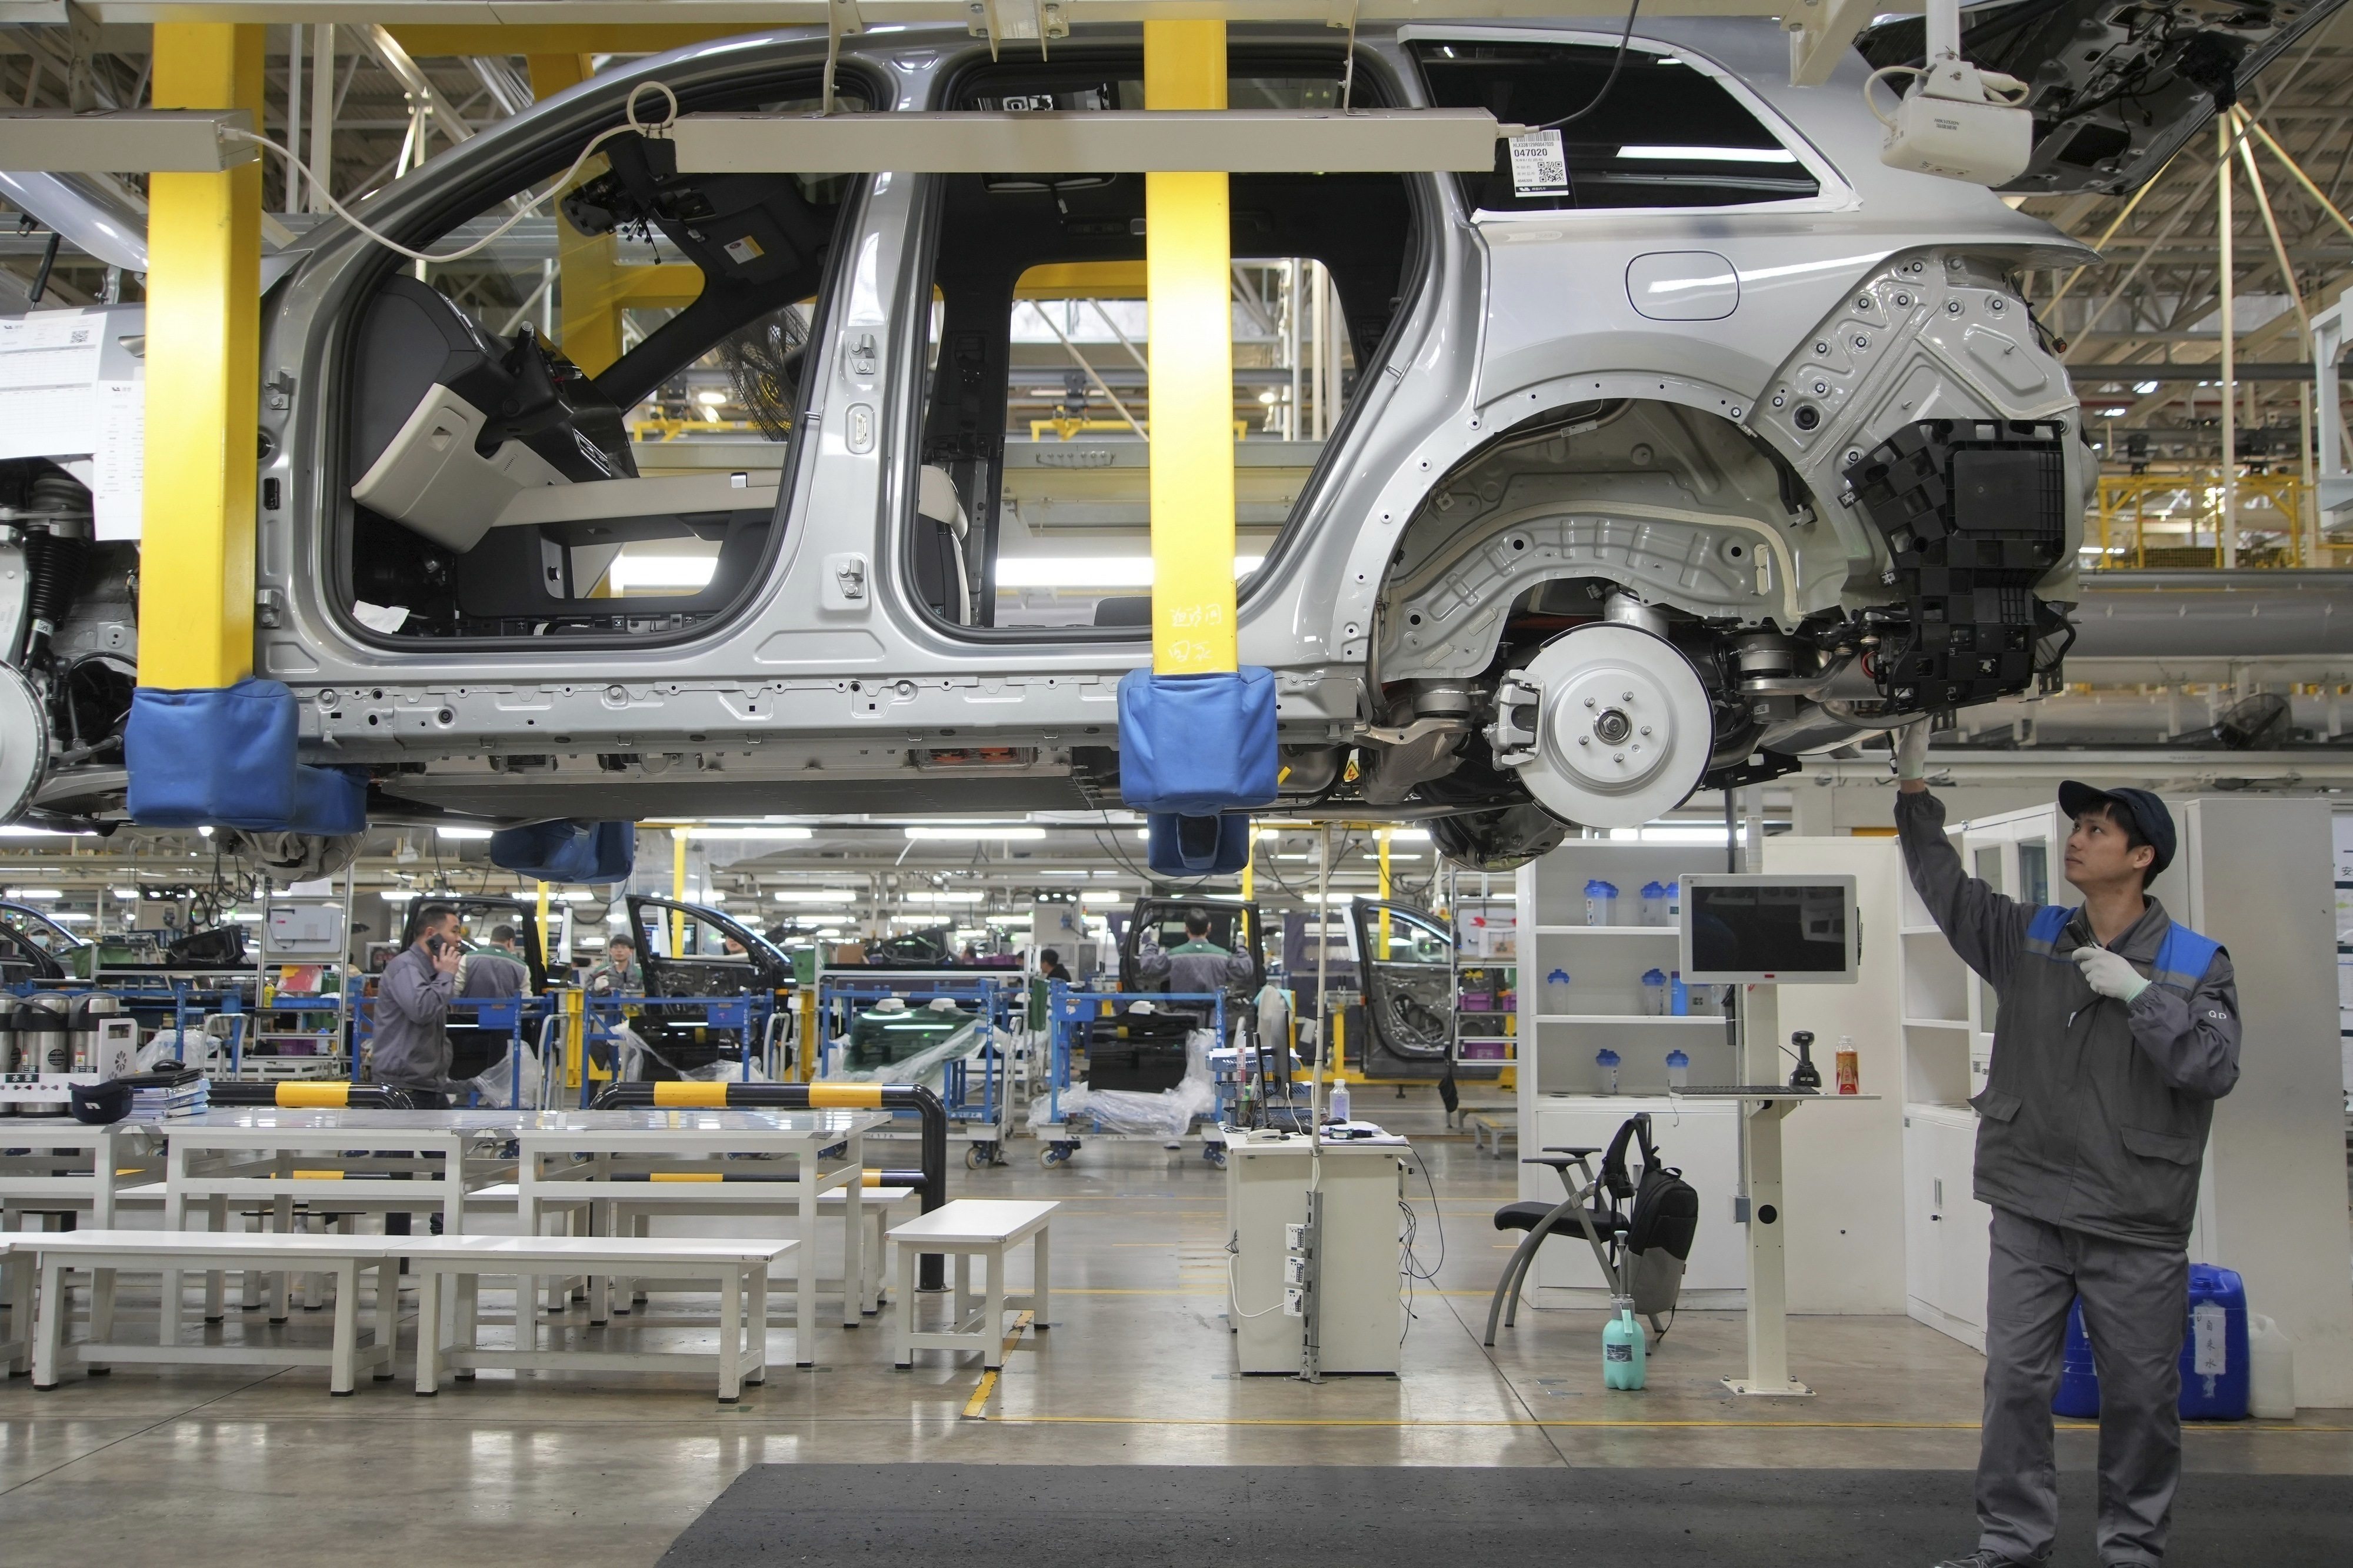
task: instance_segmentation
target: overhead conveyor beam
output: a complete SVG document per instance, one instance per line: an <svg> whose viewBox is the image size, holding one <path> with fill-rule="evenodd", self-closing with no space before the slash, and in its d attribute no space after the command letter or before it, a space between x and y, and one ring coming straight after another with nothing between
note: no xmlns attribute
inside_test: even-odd
<svg viewBox="0 0 2353 1568"><path fill-rule="evenodd" d="M82 9L104 24L134 26L179 20L277 24L326 22L434 30L434 37L403 40L416 53L493 54L579 52L571 41L611 28L615 37L598 47L665 48L726 33L813 26L840 36L888 26L953 24L988 39L993 49L1033 45L1048 52L1072 28L1092 24L1132 24L1176 17L1214 23L1315 22L1333 26L1510 21L1535 18L1590 18L1614 28L1624 21L1625 0L81 0ZM1915 12L1913 0L1643 0L1644 18L1769 16L1779 20L1790 36L1792 80L1801 86L1826 82L1858 33L1878 14ZM451 35L478 28L484 36L480 43L463 43ZM533 42L535 33L565 42Z"/></svg>
<svg viewBox="0 0 2353 1568"><path fill-rule="evenodd" d="M681 173L933 174L1084 174L1486 172L1493 165L1495 141L1512 130L1480 110L1392 110L1353 112L1247 109L1124 111L975 111L809 114L710 113L683 115L671 129Z"/></svg>

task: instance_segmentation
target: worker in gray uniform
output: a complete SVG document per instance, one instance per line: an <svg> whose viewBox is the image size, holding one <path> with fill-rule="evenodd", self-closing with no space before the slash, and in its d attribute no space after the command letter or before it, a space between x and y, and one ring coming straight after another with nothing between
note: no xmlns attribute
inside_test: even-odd
<svg viewBox="0 0 2353 1568"><path fill-rule="evenodd" d="M1957 954L1991 985L1999 1001L1987 1085L1971 1101L1979 1113L1973 1193L1991 1208L1984 1411L1976 1488L1979 1544L1939 1568L1998 1568L2044 1563L2056 1537L2058 1510L2052 1411L2071 1304L2080 1296L2101 1386L2097 1552L2104 1568L2161 1563L2179 1470L2179 1365L2188 1311L2188 1244L2213 1104L2237 1082L2240 1035L2232 964L2220 944L2177 923L2143 889L2171 861L2178 839L2169 812L2149 791L2062 784L2058 804L2073 822L2064 850L2064 876L2084 898L2080 908L2026 907L1968 875L1945 834L1945 808L1926 788L1926 721L1906 729L1897 745L1896 826L1913 884Z"/></svg>
<svg viewBox="0 0 2353 1568"><path fill-rule="evenodd" d="M436 903L420 911L416 942L388 962L379 980L372 1018L371 1060L375 1081L407 1091L418 1109L442 1109L448 1105L451 1048L447 1033L448 1007L459 986L458 973L464 957L458 911L450 905Z"/></svg>

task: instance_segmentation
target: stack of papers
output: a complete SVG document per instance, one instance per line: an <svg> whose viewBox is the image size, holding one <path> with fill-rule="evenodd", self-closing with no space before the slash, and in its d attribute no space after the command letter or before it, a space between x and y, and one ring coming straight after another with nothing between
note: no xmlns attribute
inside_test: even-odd
<svg viewBox="0 0 2353 1568"><path fill-rule="evenodd" d="M208 1110L208 1081L196 1070L185 1068L176 1070L167 1069L126 1077L120 1080L132 1087L133 1096L130 1115L132 1120L154 1121L198 1115Z"/></svg>

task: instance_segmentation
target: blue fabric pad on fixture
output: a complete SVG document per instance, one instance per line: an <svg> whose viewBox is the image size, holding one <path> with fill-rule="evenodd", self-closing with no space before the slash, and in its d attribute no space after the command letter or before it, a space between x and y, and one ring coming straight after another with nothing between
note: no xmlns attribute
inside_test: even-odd
<svg viewBox="0 0 2353 1568"><path fill-rule="evenodd" d="M1130 808L1145 812L1199 816L1271 804L1277 796L1280 767L1275 679L1270 669L1247 667L1236 672L1162 676L1146 669L1134 669L1121 679L1118 692L1122 798Z"/></svg>
<svg viewBox="0 0 2353 1568"><path fill-rule="evenodd" d="M500 830L491 836L489 850L492 864L538 881L602 885L628 881L634 865L635 825L630 822L587 823L575 820L554 820Z"/></svg>
<svg viewBox="0 0 2353 1568"><path fill-rule="evenodd" d="M366 774L362 771L301 765L298 760L299 707L290 689L280 682L249 678L226 689L136 689L125 735L129 812L135 822L149 826L216 826L336 836L362 833L366 826Z"/></svg>
<svg viewBox="0 0 2353 1568"><path fill-rule="evenodd" d="M125 734L129 811L136 823L155 826L220 826L285 831L299 813L298 706L289 688L280 682L248 679L226 689L136 689Z"/></svg>
<svg viewBox="0 0 2353 1568"><path fill-rule="evenodd" d="M359 835L366 830L367 775L364 770L303 765L297 768L297 812L289 826L292 831L326 836Z"/></svg>
<svg viewBox="0 0 2353 1568"><path fill-rule="evenodd" d="M1237 874L1249 861L1250 849L1250 824L1248 816L1238 814L1202 816L1155 813L1148 816L1147 865L1154 874L1174 879Z"/></svg>

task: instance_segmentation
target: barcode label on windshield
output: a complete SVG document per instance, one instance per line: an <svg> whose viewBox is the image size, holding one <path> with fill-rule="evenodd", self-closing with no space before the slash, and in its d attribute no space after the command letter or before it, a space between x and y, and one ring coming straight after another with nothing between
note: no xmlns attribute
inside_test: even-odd
<svg viewBox="0 0 2353 1568"><path fill-rule="evenodd" d="M1518 196L1567 194L1569 189L1561 132L1556 129L1534 131L1508 139L1514 190Z"/></svg>

